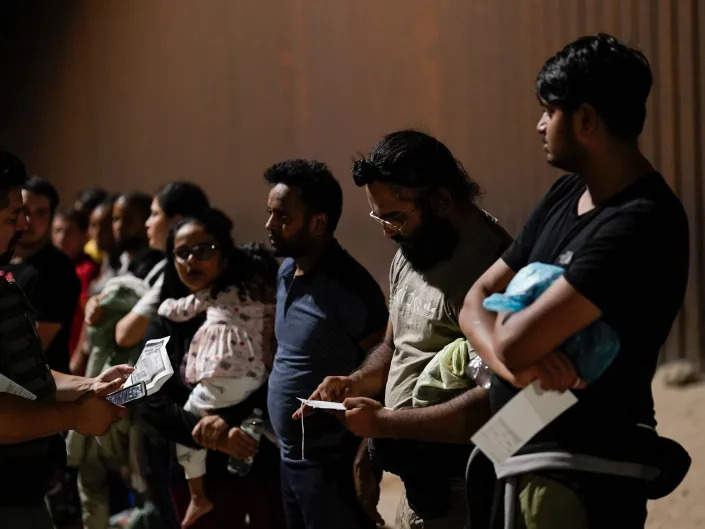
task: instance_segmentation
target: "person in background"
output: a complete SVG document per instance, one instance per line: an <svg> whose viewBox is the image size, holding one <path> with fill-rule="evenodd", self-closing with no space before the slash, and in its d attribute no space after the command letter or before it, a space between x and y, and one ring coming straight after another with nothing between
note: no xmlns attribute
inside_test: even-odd
<svg viewBox="0 0 705 529"><path fill-rule="evenodd" d="M129 311L118 320L114 329L104 329L115 335L111 348L91 347L87 371L89 375L97 373L112 362L126 361L124 355L138 348L143 339L150 320L155 316L159 303L163 272L166 262L163 256L168 232L172 223L185 216L201 212L208 208L208 201L202 190L196 185L186 182L173 182L162 187L153 199L142 194L130 193L119 196L113 207L113 230L118 249L122 250L123 263L128 265L125 271L143 280L148 289ZM142 436L140 432L135 433L132 425L125 421L116 426L106 438L116 443L103 443L105 448L96 447L94 443L85 444L85 452L79 457L80 447L75 452L79 463L79 488L83 509L84 525L90 529L103 529L107 523L107 488L111 471L120 470L121 465L127 464L138 449L135 443L127 443L122 432L131 430L134 440ZM99 295L90 299L87 305L85 323L94 326L105 326L107 314ZM132 482L136 489L141 486L140 470L132 463ZM110 290L118 279L106 283L106 291ZM120 313L111 315L120 317Z"/></svg>
<svg viewBox="0 0 705 529"><path fill-rule="evenodd" d="M69 343L73 319L78 303L81 287L74 265L66 255L51 244L51 230L53 218L59 202L59 196L54 186L41 177L33 176L23 184L22 194L28 226L17 243L14 256L10 263L2 267L2 275L9 279L14 279L22 288L36 312L37 330L46 352L50 368L63 373L70 373L69 360L70 356Z"/></svg>
<svg viewBox="0 0 705 529"><path fill-rule="evenodd" d="M291 419L299 404L297 398L310 395L325 376L351 372L364 360L366 351L382 339L388 316L385 298L379 286L366 269L341 247L334 235L342 210L343 200L341 187L324 163L306 160L288 160L274 165L265 172L265 181L271 186L267 203L269 217L265 226L276 255L285 257L278 274L275 331L278 344L271 376L267 403L273 426L281 446L281 481L283 502L289 529L372 528L382 520L376 510L376 500L364 510L356 495L355 481L365 468L361 460L367 460L366 443L346 430L332 415L319 412L306 420L304 441L301 425ZM364 480L375 479L365 474Z"/></svg>
<svg viewBox="0 0 705 529"><path fill-rule="evenodd" d="M173 182L162 186L151 201L150 214L145 223L146 232L150 249L161 251L165 250L167 237L170 227L181 218L200 213L209 208L209 201L202 189L193 183L187 182ZM140 343L143 339L150 321L156 315L163 278L163 270L167 259L162 259L148 275L147 281L151 283L151 289L135 306L132 310L117 323L115 330L115 342L120 347L130 347Z"/></svg>
<svg viewBox="0 0 705 529"><path fill-rule="evenodd" d="M112 229L112 210L115 199L110 197L95 208L89 217L88 232L89 239L95 241L98 249L105 256L100 266L98 276L89 284L87 292L88 298L83 305L84 319L87 305L90 298L101 293L107 281L118 274L119 266L119 255L116 250L115 241ZM83 320L76 346L71 355L70 368L72 374L84 376L90 352L90 344L86 337L86 324Z"/></svg>
<svg viewBox="0 0 705 529"><path fill-rule="evenodd" d="M73 209L80 211L87 217L90 217L92 213L97 207L108 199L108 193L104 189L96 188L86 188L78 193L74 201ZM101 250L95 238L90 237L85 243L84 252L93 259L93 261L100 265L105 255L105 250Z"/></svg>
<svg viewBox="0 0 705 529"><path fill-rule="evenodd" d="M63 252L74 264L76 273L81 284L81 288L78 305L74 315L69 342L69 349L72 359L78 347L83 324L85 305L89 297L88 290L91 282L97 278L100 273L100 268L93 259L86 254L84 250L88 237L88 217L80 210L70 210L59 208L56 213L52 225L52 241L55 247Z"/></svg>
<svg viewBox="0 0 705 529"><path fill-rule="evenodd" d="M0 393L0 473L4 478L0 483L0 520L3 527L14 528L53 529L54 525L44 500L51 478L65 465L66 451L59 433L74 428L87 436L102 435L126 410L107 401L104 396L120 387L133 370L128 366L118 366L94 379L77 377L50 370L41 338L33 329L32 310L18 283L8 279L0 281L0 373L22 387L24 394ZM2 152L0 156L0 264L5 264L11 257L18 238L29 226L23 204L22 187L28 184L23 162L11 154Z"/></svg>

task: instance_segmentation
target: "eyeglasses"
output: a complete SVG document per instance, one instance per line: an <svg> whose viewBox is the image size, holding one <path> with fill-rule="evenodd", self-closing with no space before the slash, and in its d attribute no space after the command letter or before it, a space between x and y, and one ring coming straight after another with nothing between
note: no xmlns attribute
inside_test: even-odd
<svg viewBox="0 0 705 529"><path fill-rule="evenodd" d="M403 235L403 231L406 225L406 220L400 225L393 223L382 218L374 214L374 212L370 210L369 216L374 220L380 224L386 229Z"/></svg>
<svg viewBox="0 0 705 529"><path fill-rule="evenodd" d="M187 246L181 246L173 250L173 254L176 261L180 263L186 263L191 256L198 261L206 261L213 257L220 248L217 244L198 244L191 247Z"/></svg>

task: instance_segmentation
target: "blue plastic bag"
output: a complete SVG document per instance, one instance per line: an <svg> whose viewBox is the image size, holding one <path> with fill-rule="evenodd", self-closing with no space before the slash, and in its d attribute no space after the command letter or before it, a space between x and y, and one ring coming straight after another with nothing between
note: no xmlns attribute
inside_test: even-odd
<svg viewBox="0 0 705 529"><path fill-rule="evenodd" d="M560 348L572 361L580 378L590 383L598 379L612 362L620 349L619 336L603 320L597 320L565 341ZM564 273L564 269L558 266L536 262L528 265L521 269L510 282L504 294L495 293L483 300L483 307L491 312L509 311L516 312L525 308L535 301L550 285Z"/></svg>

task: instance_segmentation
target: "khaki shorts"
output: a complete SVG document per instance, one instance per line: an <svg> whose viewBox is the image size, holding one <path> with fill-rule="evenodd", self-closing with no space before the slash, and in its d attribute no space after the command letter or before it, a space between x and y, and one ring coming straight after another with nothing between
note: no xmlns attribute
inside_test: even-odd
<svg viewBox="0 0 705 529"><path fill-rule="evenodd" d="M521 478L519 490L519 498L520 514L518 518L516 528L521 529L589 529L587 515L580 499L570 488L557 481L535 474L529 474Z"/></svg>

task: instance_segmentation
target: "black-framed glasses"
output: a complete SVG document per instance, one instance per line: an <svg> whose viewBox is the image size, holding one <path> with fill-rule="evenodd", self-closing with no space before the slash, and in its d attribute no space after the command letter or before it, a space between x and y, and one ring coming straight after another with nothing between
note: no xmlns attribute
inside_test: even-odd
<svg viewBox="0 0 705 529"><path fill-rule="evenodd" d="M179 246L173 250L173 254L176 261L180 263L186 263L191 256L198 261L206 261L213 257L220 248L218 245L204 243L202 244L197 244L193 246Z"/></svg>

